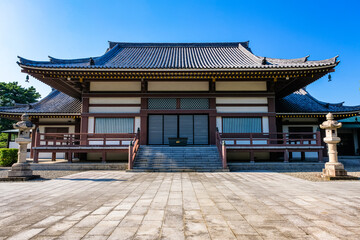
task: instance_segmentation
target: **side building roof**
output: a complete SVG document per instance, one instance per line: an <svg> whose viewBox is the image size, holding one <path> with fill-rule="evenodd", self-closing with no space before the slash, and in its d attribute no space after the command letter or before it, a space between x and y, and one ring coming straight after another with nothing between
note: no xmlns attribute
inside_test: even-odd
<svg viewBox="0 0 360 240"><path fill-rule="evenodd" d="M81 101L57 90L53 89L47 96L36 103L30 104L18 104L14 106L4 107L0 107L0 116L6 117L6 115L20 115L26 112L30 115L80 115L81 111Z"/></svg>
<svg viewBox="0 0 360 240"><path fill-rule="evenodd" d="M330 112L335 113L360 113L360 105L356 106L344 106L343 103L331 103L323 102L318 100L312 96L303 88L287 96L276 101L276 111L278 114L285 113L283 114L300 113L326 113Z"/></svg>

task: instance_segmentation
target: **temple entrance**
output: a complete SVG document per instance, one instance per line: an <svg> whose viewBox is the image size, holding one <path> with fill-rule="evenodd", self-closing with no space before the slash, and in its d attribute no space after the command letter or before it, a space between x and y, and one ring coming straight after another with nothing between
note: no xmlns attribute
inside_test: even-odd
<svg viewBox="0 0 360 240"><path fill-rule="evenodd" d="M149 115L148 120L148 144L167 145L169 144L169 138L187 138L187 145L207 145L209 142L208 119L208 115Z"/></svg>

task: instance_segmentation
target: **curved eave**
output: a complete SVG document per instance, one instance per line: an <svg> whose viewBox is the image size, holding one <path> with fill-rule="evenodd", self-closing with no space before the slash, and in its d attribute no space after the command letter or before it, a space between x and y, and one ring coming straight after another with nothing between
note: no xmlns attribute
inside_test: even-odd
<svg viewBox="0 0 360 240"><path fill-rule="evenodd" d="M285 113L281 112L277 112L276 115L325 115L329 113L330 112L337 115L342 114L340 115L353 114L360 114L360 110L356 110L354 111L347 111L337 112L333 111L317 112L291 112Z"/></svg>
<svg viewBox="0 0 360 240"><path fill-rule="evenodd" d="M0 115L21 115L25 113L27 113L27 115L58 115L56 116L63 115L68 115L79 116L82 114L80 113L61 113L45 112L39 112L39 113L23 111L24 112L0 112Z"/></svg>
<svg viewBox="0 0 360 240"><path fill-rule="evenodd" d="M330 68L336 67L340 62L339 60L335 63L331 63L318 65L296 66L275 66L271 65L253 66L248 66L233 68L199 68L195 69L177 68L127 68L105 67L96 66L86 67L57 67L51 66L53 67L41 66L33 66L19 63L19 67L38 70L56 70L56 71L60 70L67 71L71 70L82 71L117 71L121 72L122 71L127 72L125 71L137 72L152 71L156 72L171 71L190 72L205 71L240 71L238 70L256 71L282 70L286 71L295 70L302 70Z"/></svg>

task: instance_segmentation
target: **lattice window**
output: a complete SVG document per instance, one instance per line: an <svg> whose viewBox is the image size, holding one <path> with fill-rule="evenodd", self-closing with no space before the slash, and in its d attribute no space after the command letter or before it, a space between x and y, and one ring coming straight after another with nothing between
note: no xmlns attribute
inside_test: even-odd
<svg viewBox="0 0 360 240"><path fill-rule="evenodd" d="M177 102L176 98L151 98L149 99L148 100L148 109L176 109L177 103Z"/></svg>
<svg viewBox="0 0 360 240"><path fill-rule="evenodd" d="M180 108L183 109L209 109L209 99L203 98L181 98L180 101Z"/></svg>

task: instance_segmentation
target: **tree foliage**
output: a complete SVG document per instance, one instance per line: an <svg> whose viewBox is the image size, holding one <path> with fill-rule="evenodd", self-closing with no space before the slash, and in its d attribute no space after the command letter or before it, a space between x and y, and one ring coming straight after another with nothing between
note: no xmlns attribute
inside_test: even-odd
<svg viewBox="0 0 360 240"><path fill-rule="evenodd" d="M0 106L13 106L17 103L22 104L27 104L36 102L41 96L36 90L34 87L25 88L19 85L18 86L18 82L12 82L8 83L0 82ZM12 127L12 123L13 125L14 121L2 118L0 118L0 131L13 128Z"/></svg>
<svg viewBox="0 0 360 240"><path fill-rule="evenodd" d="M41 96L36 90L34 87L25 88L19 85L18 86L18 82L12 82L8 83L0 82L0 106L11 106L15 105L15 103L25 104L32 103L36 102Z"/></svg>

